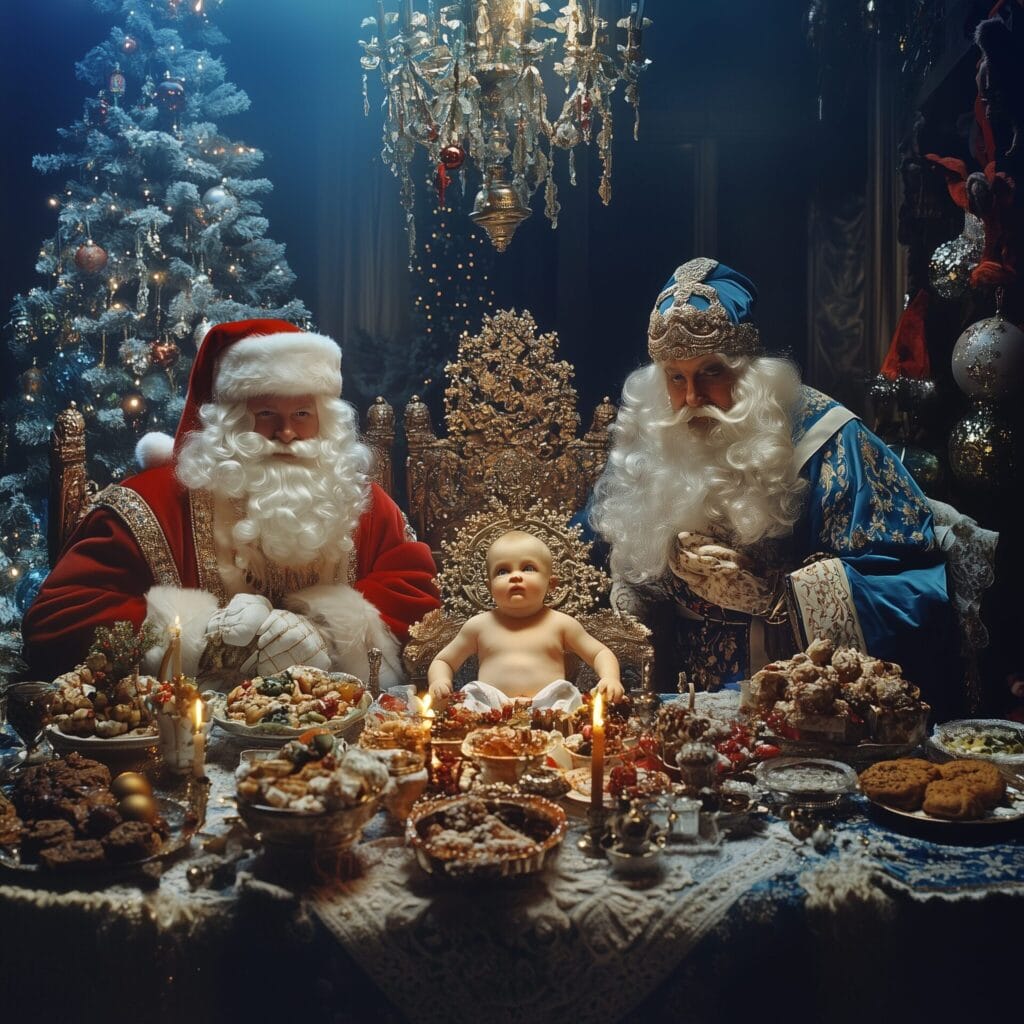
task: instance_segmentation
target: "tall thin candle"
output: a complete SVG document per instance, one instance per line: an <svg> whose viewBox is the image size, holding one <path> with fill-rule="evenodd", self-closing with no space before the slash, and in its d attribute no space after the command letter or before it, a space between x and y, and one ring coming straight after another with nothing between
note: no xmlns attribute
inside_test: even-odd
<svg viewBox="0 0 1024 1024"><path fill-rule="evenodd" d="M603 715L603 702L601 693L597 690L594 694L592 710L592 732L591 739L592 747L591 770L591 810L600 811L603 807L603 787L605 740L605 725Z"/></svg>

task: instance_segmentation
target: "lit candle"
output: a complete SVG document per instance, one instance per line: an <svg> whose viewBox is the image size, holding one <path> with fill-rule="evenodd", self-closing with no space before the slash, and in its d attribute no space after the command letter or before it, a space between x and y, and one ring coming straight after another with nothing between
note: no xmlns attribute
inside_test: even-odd
<svg viewBox="0 0 1024 1024"><path fill-rule="evenodd" d="M176 616L175 622L171 629L171 650L172 658L171 662L172 672L172 681L182 675L181 634L180 617Z"/></svg>
<svg viewBox="0 0 1024 1024"><path fill-rule="evenodd" d="M592 733L591 738L592 746L591 769L591 810L600 811L603 807L603 784L604 766L605 732L602 695L599 691L594 693L592 715Z"/></svg>
<svg viewBox="0 0 1024 1024"><path fill-rule="evenodd" d="M193 736L193 763L192 770L194 778L202 778L205 774L205 735L202 728L203 720L203 702L197 698L193 706L194 729Z"/></svg>
<svg viewBox="0 0 1024 1024"><path fill-rule="evenodd" d="M420 701L421 717L423 721L424 737L423 735L424 758L428 773L432 774L432 727L435 714L431 706L432 702L431 694L427 693Z"/></svg>

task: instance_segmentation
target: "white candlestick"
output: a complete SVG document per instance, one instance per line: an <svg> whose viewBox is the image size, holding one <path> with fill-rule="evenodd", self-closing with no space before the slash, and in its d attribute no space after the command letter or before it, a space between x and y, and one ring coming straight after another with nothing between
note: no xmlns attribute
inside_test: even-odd
<svg viewBox="0 0 1024 1024"><path fill-rule="evenodd" d="M198 697L193 708L195 729L193 736L193 777L200 778L205 775L205 736L202 725L203 721L203 703Z"/></svg>

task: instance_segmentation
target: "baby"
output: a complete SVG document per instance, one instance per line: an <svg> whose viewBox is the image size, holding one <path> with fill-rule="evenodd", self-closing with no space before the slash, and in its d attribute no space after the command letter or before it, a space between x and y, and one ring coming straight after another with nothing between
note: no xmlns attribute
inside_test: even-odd
<svg viewBox="0 0 1024 1024"><path fill-rule="evenodd" d="M558 707L571 712L582 703L577 689L565 680L565 651L571 651L592 667L599 677L597 688L609 702L623 696L618 661L612 652L588 633L574 618L543 605L550 585L558 583L552 572L552 555L546 543L522 531L509 531L493 542L486 554L489 587L496 607L470 618L455 638L435 657L428 670L429 693L434 701L443 701L451 695L454 674L470 655L478 656L480 682L470 683L463 689L468 699L492 708L514 698L532 698L536 706Z"/></svg>

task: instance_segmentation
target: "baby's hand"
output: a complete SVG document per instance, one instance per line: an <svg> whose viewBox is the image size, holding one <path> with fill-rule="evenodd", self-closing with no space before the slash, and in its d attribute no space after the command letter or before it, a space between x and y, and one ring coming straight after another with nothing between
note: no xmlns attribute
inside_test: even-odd
<svg viewBox="0 0 1024 1024"><path fill-rule="evenodd" d="M452 693L452 684L442 681L434 681L429 686L429 693L432 702L444 702L448 700Z"/></svg>
<svg viewBox="0 0 1024 1024"><path fill-rule="evenodd" d="M601 693L606 702L614 702L622 699L624 695L624 689L619 679L611 678L601 678L595 688L596 691Z"/></svg>

